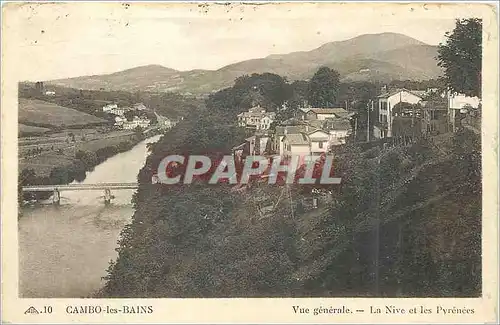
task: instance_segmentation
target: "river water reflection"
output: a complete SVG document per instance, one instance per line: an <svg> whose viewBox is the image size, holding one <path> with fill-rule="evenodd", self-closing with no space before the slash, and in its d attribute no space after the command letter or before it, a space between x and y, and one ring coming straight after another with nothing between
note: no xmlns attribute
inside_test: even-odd
<svg viewBox="0 0 500 325"><path fill-rule="evenodd" d="M38 297L43 298L60 297L71 298L86 297L91 295L102 287L104 283L102 279L111 260L116 259L117 240L123 227L131 221L133 209L130 203L134 190L118 190L111 193L115 196L110 205L104 206L103 191L87 191L61 192L61 206L54 206L47 202L33 206L22 207L22 216L19 220L19 297L33 298ZM140 143L129 151L110 158L88 173L84 183L121 182L136 182L139 169L143 166L148 153L146 144L157 141L160 136L155 136Z"/></svg>

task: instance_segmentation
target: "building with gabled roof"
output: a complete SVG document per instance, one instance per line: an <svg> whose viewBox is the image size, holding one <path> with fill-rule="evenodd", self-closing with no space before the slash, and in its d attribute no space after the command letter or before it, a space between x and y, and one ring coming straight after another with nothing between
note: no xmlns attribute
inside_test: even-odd
<svg viewBox="0 0 500 325"><path fill-rule="evenodd" d="M352 128L351 121L347 119L325 119L324 129L330 134L330 145L332 146L345 144L347 142L347 138L352 134Z"/></svg>
<svg viewBox="0 0 500 325"><path fill-rule="evenodd" d="M354 113L349 112L343 108L311 108L311 109L306 112L308 113L305 113L305 119L308 120L324 120L328 118L347 118L351 117Z"/></svg>
<svg viewBox="0 0 500 325"><path fill-rule="evenodd" d="M327 132L323 130L319 129L315 129L305 133L305 134L309 140L310 147L310 151L311 155L324 153L328 151L330 146L330 134Z"/></svg>
<svg viewBox="0 0 500 325"><path fill-rule="evenodd" d="M422 101L422 97L417 95L413 92L405 89L398 89L392 91L386 92L382 94L377 97L378 101L378 120L374 124L374 132L375 137L379 138L392 137L393 110L394 106L400 103L416 104Z"/></svg>
<svg viewBox="0 0 500 325"><path fill-rule="evenodd" d="M289 134L285 135L282 141L283 142L284 150L283 155L288 156L297 155L306 156L310 155L310 145L309 138L303 133L299 133L295 134Z"/></svg>
<svg viewBox="0 0 500 325"><path fill-rule="evenodd" d="M281 154L282 156L284 152L283 139L287 134L298 134L302 132L308 132L314 128L308 125L304 124L303 125L281 126L276 126L273 137L271 147L272 151Z"/></svg>
<svg viewBox="0 0 500 325"><path fill-rule="evenodd" d="M258 130L269 130L271 123L275 120L276 116L276 112L266 112L266 109L259 106L256 106L251 108L247 112L243 112L237 115L238 121L238 125L242 127L252 128Z"/></svg>

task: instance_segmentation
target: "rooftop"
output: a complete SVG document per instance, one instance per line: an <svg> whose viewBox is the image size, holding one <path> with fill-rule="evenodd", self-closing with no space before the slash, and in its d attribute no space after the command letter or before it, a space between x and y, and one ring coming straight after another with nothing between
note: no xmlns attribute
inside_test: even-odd
<svg viewBox="0 0 500 325"><path fill-rule="evenodd" d="M285 129L286 129L288 134L296 134L301 132L305 130L307 126L303 125L297 125L295 126L277 126L275 130L276 135L281 136L285 135Z"/></svg>
<svg viewBox="0 0 500 325"><path fill-rule="evenodd" d="M312 108L309 110L317 114L346 114L349 112L343 108Z"/></svg>
<svg viewBox="0 0 500 325"><path fill-rule="evenodd" d="M305 132L304 133L308 135L318 132L320 132L324 133L328 135L328 132L325 131L317 128L309 128L311 129Z"/></svg>
<svg viewBox="0 0 500 325"><path fill-rule="evenodd" d="M326 122L326 127L328 130L341 131L347 130L351 130L351 124L349 120L341 119L327 119Z"/></svg>
<svg viewBox="0 0 500 325"><path fill-rule="evenodd" d="M407 92L421 98L426 94L426 91L411 90L403 89L396 89L382 94L377 97L380 98L387 98L397 94L401 92Z"/></svg>
<svg viewBox="0 0 500 325"><path fill-rule="evenodd" d="M283 140L287 139L288 143L291 145L309 145L309 140L305 134L299 133L297 134L287 134Z"/></svg>

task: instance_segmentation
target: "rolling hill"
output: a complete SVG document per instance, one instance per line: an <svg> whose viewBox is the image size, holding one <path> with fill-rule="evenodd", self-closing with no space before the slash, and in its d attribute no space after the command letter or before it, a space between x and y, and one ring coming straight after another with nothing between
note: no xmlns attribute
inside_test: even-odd
<svg viewBox="0 0 500 325"><path fill-rule="evenodd" d="M95 124L106 123L107 121L92 115L81 112L76 110L40 100L32 100L21 98L19 100L19 123L21 123L29 126L50 127L58 127L65 126L69 127L74 126L81 126Z"/></svg>
<svg viewBox="0 0 500 325"><path fill-rule="evenodd" d="M310 51L295 52L279 55L273 55L263 58L248 60L226 66L216 70L201 70L179 71L158 65L151 65L134 68L115 73L104 75L98 75L48 81L46 83L75 88L138 91L168 91L184 93L205 94L231 85L237 77L247 74L269 72L285 76L290 80L309 79L320 66L327 66L338 70L344 80L351 81L360 80L388 82L395 79L402 79L421 80L435 78L441 75L441 69L436 65L437 47L429 45L404 35L395 33L382 33L362 35L345 41L330 42Z"/></svg>

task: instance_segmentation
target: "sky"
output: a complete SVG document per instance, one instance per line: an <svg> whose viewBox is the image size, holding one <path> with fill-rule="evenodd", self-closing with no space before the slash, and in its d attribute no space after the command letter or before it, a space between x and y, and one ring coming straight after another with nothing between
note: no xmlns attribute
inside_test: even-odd
<svg viewBox="0 0 500 325"><path fill-rule="evenodd" d="M142 65L157 64L179 70L204 69L217 69L229 64L248 59L264 57L269 55L311 50L329 42L348 39L359 35L386 32L401 33L429 44L436 45L445 40L444 34L453 29L459 11L415 4L384 5L380 4L307 4L243 5L155 4L83 3L33 4L8 7L4 12L3 32L10 36L3 44L19 62L16 68L19 80L47 80L78 76L110 73Z"/></svg>

